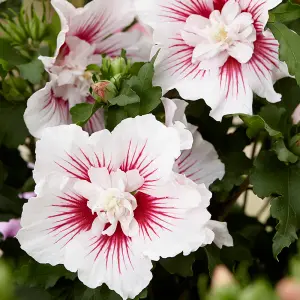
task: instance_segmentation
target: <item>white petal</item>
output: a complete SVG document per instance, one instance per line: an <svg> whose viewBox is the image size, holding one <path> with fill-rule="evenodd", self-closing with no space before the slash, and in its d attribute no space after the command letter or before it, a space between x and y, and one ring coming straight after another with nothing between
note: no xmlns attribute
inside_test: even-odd
<svg viewBox="0 0 300 300"><path fill-rule="evenodd" d="M120 32L116 33L105 39L96 43L96 53L105 54L112 57L117 56L121 54L121 50L124 49L126 50L139 42L140 35L138 32L134 31L130 32Z"/></svg>
<svg viewBox="0 0 300 300"><path fill-rule="evenodd" d="M191 15L187 18L185 28L188 31L196 33L201 32L200 30L205 28L206 26L210 25L209 19L200 15Z"/></svg>
<svg viewBox="0 0 300 300"><path fill-rule="evenodd" d="M103 235L99 238L94 237L90 234L86 234L80 245L84 248L85 253L84 257L84 261L78 271L78 277L84 284L90 288L96 288L104 283L112 290L119 294L124 300L128 298L135 298L149 283L152 277L151 271L152 265L150 260L142 255L138 245L134 239L126 236L122 232L121 228L118 225L116 232L111 236ZM78 248L80 254L83 251Z"/></svg>
<svg viewBox="0 0 300 300"><path fill-rule="evenodd" d="M107 1L103 0L95 0L90 2L82 8L78 8L68 20L69 30L68 35L77 37L90 43L97 43L104 39L110 35L127 26L134 20L134 11L131 0L120 1L116 0ZM56 4L56 10L58 11L62 8L62 4L59 8ZM54 2L66 2L62 0L57 0ZM65 11L60 11L64 14L65 14Z"/></svg>
<svg viewBox="0 0 300 300"><path fill-rule="evenodd" d="M208 18L210 14L213 10L213 0L203 0L191 2L191 1L164 0L135 0L136 7L139 17L144 23L149 25L154 28L161 23L170 22L179 22L184 23L190 15L199 15Z"/></svg>
<svg viewBox="0 0 300 300"><path fill-rule="evenodd" d="M210 59L216 56L222 51L220 43L216 43L212 44L208 43L209 44L200 44L195 47L193 53L193 61L197 62Z"/></svg>
<svg viewBox="0 0 300 300"><path fill-rule="evenodd" d="M240 6L238 2L234 0L228 0L223 7L222 12L221 14L223 19L225 20L227 24L230 24L238 15L241 11Z"/></svg>
<svg viewBox="0 0 300 300"><path fill-rule="evenodd" d="M99 168L91 167L88 172L89 176L90 179L92 183L104 189L107 189L112 187L111 178L107 168Z"/></svg>
<svg viewBox="0 0 300 300"><path fill-rule="evenodd" d="M245 43L239 42L235 42L228 50L228 54L234 58L239 62L242 64L247 63L251 58L253 54L253 46L254 45Z"/></svg>
<svg viewBox="0 0 300 300"><path fill-rule="evenodd" d="M115 188L119 189L121 191L125 191L125 190L127 183L127 179L126 174L125 172L118 169L116 172L112 172L110 176L111 176L112 187Z"/></svg>
<svg viewBox="0 0 300 300"><path fill-rule="evenodd" d="M115 144L114 148L121 162L121 170L126 171L137 169L145 181L143 187L156 185L167 180L171 173L175 158L177 158L180 154L180 142L179 137L175 129L169 128L157 121L153 115L147 115L143 116L139 116L133 119L125 119L113 130L112 134Z"/></svg>
<svg viewBox="0 0 300 300"><path fill-rule="evenodd" d="M275 81L283 77L289 76L287 72L282 72L285 66L279 61L278 54L278 43L275 39L270 31L266 31L263 35L258 35L255 43L254 44L254 53L252 59L245 65L243 65L243 74L247 79L251 88L255 93L261 97L265 98L272 103L277 102L281 100L281 95L275 92L273 85Z"/></svg>
<svg viewBox="0 0 300 300"><path fill-rule="evenodd" d="M228 51L222 51L213 57L208 59L202 60L199 65L200 68L206 70L214 70L223 66L227 60L229 56Z"/></svg>
<svg viewBox="0 0 300 300"><path fill-rule="evenodd" d="M157 260L160 258L173 257L182 252L187 255L192 251L194 251L204 244L211 243L215 235L205 230L203 226L211 218L205 206L207 205L207 194L211 198L211 193L203 186L206 192L202 195L196 184L182 176L177 174L175 179L180 181L180 184L177 182L160 192L157 189L152 196L138 192L136 196L138 206L134 212L140 227L140 231L143 235L145 240L146 246L143 253L153 260Z"/></svg>
<svg viewBox="0 0 300 300"><path fill-rule="evenodd" d="M21 248L36 260L41 263L48 263L52 265L64 264L66 259L65 254L66 245L71 241L77 238L80 233L86 231L90 230L95 217L87 206L87 199L75 193L72 187L72 182L65 177L59 176L56 174L52 174L39 183L39 187L36 189L37 197L31 199L24 205L21 220L22 229L18 233L17 237L21 245ZM65 263L69 266L69 261ZM70 269L75 270L71 267L67 267ZM64 182L64 185L60 184Z"/></svg>
<svg viewBox="0 0 300 300"><path fill-rule="evenodd" d="M182 151L181 155L176 161L176 168L174 171L184 175L198 184L204 183L208 187L217 179L222 179L225 173L225 168L223 163L219 160L218 155L212 144L206 141L201 137L200 133L196 131L194 134L194 139L193 146L191 150Z"/></svg>
<svg viewBox="0 0 300 300"><path fill-rule="evenodd" d="M270 10L277 6L278 5L283 1L281 0L267 0L268 8Z"/></svg>
<svg viewBox="0 0 300 300"><path fill-rule="evenodd" d="M51 3L53 7L56 11L60 19L61 26L61 30L58 35L57 37L56 48L55 52L54 57L50 57L40 56L39 58L43 63L47 71L52 67L55 62L57 57L59 54L60 50L65 43L66 36L69 30L69 20L73 17L71 16L75 15L76 10L72 4L66 1L56 0L52 0Z"/></svg>
<svg viewBox="0 0 300 300"><path fill-rule="evenodd" d="M177 109L177 107L175 103L170 99L166 98L163 98L161 99L164 106L165 112L165 125L168 126L168 127L173 125L174 122L173 118L174 119L175 112Z"/></svg>
<svg viewBox="0 0 300 300"><path fill-rule="evenodd" d="M141 176L140 175L138 170L131 170L127 172L126 171L127 183L126 188L126 192L133 192L137 190L139 188L144 184L144 178Z"/></svg>
<svg viewBox="0 0 300 300"><path fill-rule="evenodd" d="M48 82L44 88L36 92L28 99L27 103L27 107L25 111L24 118L27 127L32 135L39 138L45 128L50 127L71 123L68 102L54 95L54 89L56 84L55 81Z"/></svg>
<svg viewBox="0 0 300 300"><path fill-rule="evenodd" d="M102 188L101 187L87 181L83 180L78 180L74 185L74 190L78 193L83 196L87 199L89 200L88 205L90 208L91 210L93 207L93 201L95 198L95 203L98 198L100 193L102 192Z"/></svg>
<svg viewBox="0 0 300 300"><path fill-rule="evenodd" d="M210 115L217 120L221 120L224 115L238 113L252 114L252 108L253 94L251 89L248 83L248 79L243 73L241 65L234 59L230 57L220 70L220 74L218 80L218 82L214 82L214 78L211 77L211 84L216 84L211 88L205 90L206 95L203 97L206 102L212 109Z"/></svg>
<svg viewBox="0 0 300 300"><path fill-rule="evenodd" d="M180 139L180 150L182 150L191 149L193 142L193 138L192 134L186 126L182 123L178 121L177 120L174 124L173 128L175 128L179 135Z"/></svg>
<svg viewBox="0 0 300 300"><path fill-rule="evenodd" d="M228 231L226 222L220 222L212 220L210 220L209 222L208 220L207 227L209 228L213 231L215 235L214 242L219 248L222 248L222 246L226 246L229 247L233 246L233 240L231 236Z"/></svg>
<svg viewBox="0 0 300 300"><path fill-rule="evenodd" d="M154 45L153 38L153 31L151 27L143 24L140 22L138 22L129 29L129 32L133 32L135 31L139 33L139 37L138 42L137 42L126 48L127 52L126 51L127 56L131 58L134 61L141 61L145 62L150 60L152 46Z"/></svg>
<svg viewBox="0 0 300 300"><path fill-rule="evenodd" d="M268 10L268 1L254 0L253 0L249 2L249 0L240 0L239 3L240 6L242 11L245 12L250 13L254 22L253 24L257 33L261 33L264 29L269 17Z"/></svg>
<svg viewBox="0 0 300 300"><path fill-rule="evenodd" d="M37 159L36 160L35 169L33 173L35 181L37 182L51 172L57 172L73 178L90 181L88 172L91 167L98 167L96 168L106 167L110 170L114 168L115 162L112 151L111 144L111 134L106 130L101 131L94 134L89 138L88 133L83 131L81 127L74 125L62 125L45 129L43 134L41 140L37 142L36 155Z"/></svg>

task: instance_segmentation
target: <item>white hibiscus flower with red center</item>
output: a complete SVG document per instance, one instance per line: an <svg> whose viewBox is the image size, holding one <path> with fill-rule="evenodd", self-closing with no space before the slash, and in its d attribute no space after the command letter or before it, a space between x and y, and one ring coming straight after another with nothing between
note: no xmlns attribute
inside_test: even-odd
<svg viewBox="0 0 300 300"><path fill-rule="evenodd" d="M36 183L36 197L31 199L24 206L21 222L22 227L17 236L22 248L40 263L63 264L70 271L78 271L78 278L91 289L105 283L125 299L135 297L148 285L152 277L151 271L152 265L151 260L157 260L161 257L173 257L182 252L186 255L202 246L212 243L215 237L214 229L209 222L210 218L207 208L211 194L204 184L198 185L183 175L177 174L172 171L175 160L180 154L180 139L176 130L159 123L152 114L124 120L111 132L104 130L95 133L90 136L76 125L63 125L46 129L37 143L34 176ZM231 238L227 233L225 240L217 242L219 246L226 245Z"/></svg>
<svg viewBox="0 0 300 300"><path fill-rule="evenodd" d="M156 72L154 84L159 85L166 91L176 88L184 99L193 100L203 98L212 109L211 116L220 121L225 114L241 113L252 114L252 108L253 92L271 102L277 102L281 100L281 95L277 94L273 87L273 83L278 79L288 75L286 64L280 62L278 56L278 43L270 31L264 29L268 19L268 9L277 5L279 1L244 0L137 0L136 5L141 20L154 28L153 38L155 45L153 49L153 54L160 50L156 63Z"/></svg>
<svg viewBox="0 0 300 300"><path fill-rule="evenodd" d="M85 70L89 64L101 64L103 54L114 57L120 54L122 49L126 49L138 41L140 35L137 31L127 32L120 31L133 22L135 14L131 0L120 1L116 0L109 1L103 0L96 0L92 1L82 8L76 8L66 0L51 0L52 5L58 14L60 18L62 28L57 38L57 49L54 57L40 57L46 69L49 73L51 81L42 89L33 94L28 101L28 106L24 116L26 124L31 134L36 137L40 137L43 130L48 127L71 123L71 117L69 111L76 104L84 102L93 103L94 99L90 96L89 91L91 84L91 74ZM96 114L91 118L85 127L86 130L91 133L104 128L103 110L98 110Z"/></svg>

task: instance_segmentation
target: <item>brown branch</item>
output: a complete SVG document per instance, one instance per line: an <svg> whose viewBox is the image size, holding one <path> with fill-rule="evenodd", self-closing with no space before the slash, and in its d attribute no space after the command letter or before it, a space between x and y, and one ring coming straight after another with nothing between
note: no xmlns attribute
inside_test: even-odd
<svg viewBox="0 0 300 300"><path fill-rule="evenodd" d="M221 204L220 203L221 206L219 210L219 214L217 214L218 219L222 221L223 220L225 219L232 207L236 202L243 192L245 192L248 188L250 182L248 176L241 185L233 189L227 200L223 205Z"/></svg>

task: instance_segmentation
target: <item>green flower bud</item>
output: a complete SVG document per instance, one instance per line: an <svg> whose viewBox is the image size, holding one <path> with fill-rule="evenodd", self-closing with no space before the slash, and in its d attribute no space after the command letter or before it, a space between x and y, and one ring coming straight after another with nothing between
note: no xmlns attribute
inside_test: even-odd
<svg viewBox="0 0 300 300"><path fill-rule="evenodd" d="M127 73L129 68L128 63L126 63L126 60L122 57L119 57L112 59L111 64L111 69L112 73L114 76L120 74L125 74Z"/></svg>
<svg viewBox="0 0 300 300"><path fill-rule="evenodd" d="M103 80L92 85L92 91L93 89L92 95L95 99L95 100L99 102L103 102L107 103L108 100L114 98L117 94L117 90L115 86L112 82L105 80Z"/></svg>
<svg viewBox="0 0 300 300"><path fill-rule="evenodd" d="M295 154L299 156L300 156L300 133L299 133L293 137L292 138L290 141L289 147L290 145L290 150Z"/></svg>

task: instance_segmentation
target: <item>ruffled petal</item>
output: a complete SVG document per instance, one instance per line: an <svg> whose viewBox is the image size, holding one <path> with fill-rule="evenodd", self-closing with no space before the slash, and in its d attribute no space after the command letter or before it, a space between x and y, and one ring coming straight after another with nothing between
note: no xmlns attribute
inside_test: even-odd
<svg viewBox="0 0 300 300"><path fill-rule="evenodd" d="M29 98L27 103L27 107L24 114L24 119L27 127L32 135L38 138L41 137L42 132L45 128L50 127L56 126L64 124L69 124L71 121L69 111L69 103L62 98L55 95L55 91L56 81L54 80L47 83L45 87L35 93Z"/></svg>
<svg viewBox="0 0 300 300"><path fill-rule="evenodd" d="M116 149L118 149L118 158L120 162L120 169L125 172L136 169L144 179L144 183L143 188L150 188L153 186L158 185L168 179L172 171L172 167L176 158L180 155L180 142L179 137L175 129L169 128L157 121L153 115L148 115L140 117L140 116L133 119L125 119L113 130L112 134Z"/></svg>
<svg viewBox="0 0 300 300"><path fill-rule="evenodd" d="M219 121L221 120L224 115L238 113L252 114L252 109L253 93L248 83L247 79L248 79L242 71L242 65L233 58L229 57L226 63L220 69L219 77L218 79L219 83L215 85L214 89L205 89L206 95L203 97L206 102L212 109L210 113L210 116Z"/></svg>
<svg viewBox="0 0 300 300"><path fill-rule="evenodd" d="M193 136L194 138L193 146L191 150L182 151L181 155L176 161L175 165L174 170L190 179L194 182L200 184L204 183L208 187L217 179L222 179L225 173L225 168L223 163L219 160L218 155L212 144L204 140L203 139L200 133L196 131Z"/></svg>
<svg viewBox="0 0 300 300"><path fill-rule="evenodd" d="M252 1L246 0L239 0L239 4L241 8L242 11L245 12L250 13L254 22L253 24L257 32L258 33L262 33L264 29L269 17L268 12L268 0L250 0Z"/></svg>
<svg viewBox="0 0 300 300"><path fill-rule="evenodd" d="M261 97L266 99L271 102L277 102L281 100L281 95L275 92L273 85L276 80L289 75L281 72L283 74L279 74L279 69L281 64L284 64L279 61L278 54L279 44L275 39L270 31L265 31L263 35L261 34L257 36L257 39L254 44L254 53L252 58L247 64L243 65L243 73L247 80L251 88L255 93Z"/></svg>
<svg viewBox="0 0 300 300"><path fill-rule="evenodd" d="M233 246L233 239L231 235L229 233L227 228L227 224L226 222L222 222L211 220L207 222L207 227L213 231L215 235L214 242L219 248L222 248L224 246L230 247Z"/></svg>
<svg viewBox="0 0 300 300"><path fill-rule="evenodd" d="M23 250L25 251L40 263L48 263L52 265L63 264L69 259L66 253L68 247L72 247L72 241L77 238L80 233L90 230L96 217L87 206L87 199L75 192L72 187L72 180L66 177L55 174L50 174L38 183L36 189L37 197L31 199L24 205L21 220L22 227L17 236ZM77 266L66 266L69 270L75 271Z"/></svg>
<svg viewBox="0 0 300 300"><path fill-rule="evenodd" d="M113 165L111 149L111 134L106 130L100 131L89 137L87 132L83 131L82 128L76 125L69 125L67 126L59 126L45 129L41 140L37 142L36 151L37 154L35 168L33 172L34 178L36 182L42 179L50 173L53 172L59 173L72 178L90 181L88 172L91 167L95 167L99 168L104 167L111 169Z"/></svg>
<svg viewBox="0 0 300 300"><path fill-rule="evenodd" d="M268 8L270 10L277 6L278 5L283 1L281 0L267 0Z"/></svg>
<svg viewBox="0 0 300 300"><path fill-rule="evenodd" d="M103 0L95 0L90 2L82 8L76 9L69 18L65 14L64 4L66 0L52 0L52 2L55 7L57 12L59 11L68 19L69 27L68 36L75 36L92 44L100 42L110 35L127 26L134 20L134 11L131 0L123 0L125 1L113 0L109 1Z"/></svg>
<svg viewBox="0 0 300 300"><path fill-rule="evenodd" d="M195 1L175 0L135 0L135 3L138 14L142 22L149 25L154 28L155 28L157 24L164 22L185 22L187 18L191 15L199 15L208 18L210 14L213 10L213 0L199 0Z"/></svg>
<svg viewBox="0 0 300 300"><path fill-rule="evenodd" d="M137 207L133 214L139 225L140 233L144 238L145 246L144 254L153 260L157 260L160 258L173 257L182 252L185 256L196 250L202 245L210 244L214 238L213 232L205 228L207 221L211 218L206 208L208 206L211 193L206 189L204 185L200 186L197 185L183 175L175 174L176 182L165 187L162 190L156 189L152 195L139 192L135 195L137 202Z"/></svg>
<svg viewBox="0 0 300 300"><path fill-rule="evenodd" d="M96 43L96 48L95 53L104 54L109 55L107 56L113 57L117 56L121 54L121 50L124 49L126 50L136 44L137 44L140 38L140 33L136 31L131 31L129 32L122 32L116 33L105 39Z"/></svg>
<svg viewBox="0 0 300 300"><path fill-rule="evenodd" d="M125 235L122 231L121 227L118 225L114 234L110 236L106 235L102 235L99 237L95 236L90 232L81 235L81 241L73 248L73 252L81 254L79 258L82 262L78 270L78 278L87 286L91 288L96 288L104 283L112 290L116 291L123 299L134 298L147 286L152 278L152 264L150 259L142 255L140 250L138 241ZM73 257L74 264L78 259L78 255Z"/></svg>

